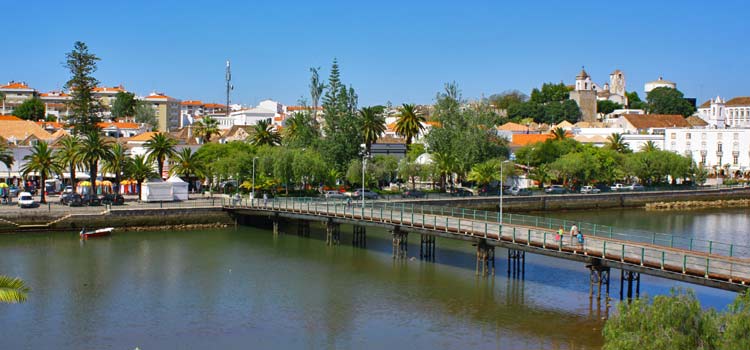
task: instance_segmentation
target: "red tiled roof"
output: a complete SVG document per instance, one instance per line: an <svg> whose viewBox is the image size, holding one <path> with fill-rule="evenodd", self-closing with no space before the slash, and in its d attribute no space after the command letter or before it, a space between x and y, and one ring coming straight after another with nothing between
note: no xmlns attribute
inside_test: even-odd
<svg viewBox="0 0 750 350"><path fill-rule="evenodd" d="M313 107L309 106L287 106L287 111L298 111L313 110ZM319 111L321 111L324 109L320 106L319 105L316 109Z"/></svg>
<svg viewBox="0 0 750 350"><path fill-rule="evenodd" d="M226 105L219 104L213 103L208 103L203 105L205 106L203 107L208 108L226 108Z"/></svg>
<svg viewBox="0 0 750 350"><path fill-rule="evenodd" d="M123 86L121 85L114 87L96 87L91 90L94 92L125 92L125 90Z"/></svg>
<svg viewBox="0 0 750 350"><path fill-rule="evenodd" d="M48 127L55 129L60 129L64 127L65 126L61 123L55 122L37 121L36 123L40 126L46 129Z"/></svg>
<svg viewBox="0 0 750 350"><path fill-rule="evenodd" d="M699 108L706 108L710 107L712 101L710 100L708 100L706 101L699 106Z"/></svg>
<svg viewBox="0 0 750 350"><path fill-rule="evenodd" d="M19 82L12 82L8 84L3 86L0 86L0 89L29 89L31 88L27 85L23 83Z"/></svg>
<svg viewBox="0 0 750 350"><path fill-rule="evenodd" d="M526 126L517 123L509 122L497 127L498 130L511 131L527 131L529 128Z"/></svg>
<svg viewBox="0 0 750 350"><path fill-rule="evenodd" d="M141 126L137 123L127 122L101 122L97 124L101 128L116 127L119 129L139 129L140 127Z"/></svg>
<svg viewBox="0 0 750 350"><path fill-rule="evenodd" d="M12 115L0 115L0 120L22 120L22 119L16 116Z"/></svg>
<svg viewBox="0 0 750 350"><path fill-rule="evenodd" d="M550 133L544 134L513 134L512 137L511 145L516 146L523 146L536 143L541 142L554 138L554 135Z"/></svg>
<svg viewBox="0 0 750 350"><path fill-rule="evenodd" d="M187 100L181 102L181 105L186 106L190 105L194 106L198 106L203 105L202 101L198 100Z"/></svg>
<svg viewBox="0 0 750 350"><path fill-rule="evenodd" d="M626 114L622 117L637 129L661 128L668 127L691 127L690 123L681 115L650 114L643 115L633 114Z"/></svg>
<svg viewBox="0 0 750 350"><path fill-rule="evenodd" d="M159 132L146 132L139 134L129 138L126 140L129 141L144 142L149 140L155 135L161 133Z"/></svg>
<svg viewBox="0 0 750 350"><path fill-rule="evenodd" d="M155 95L150 95L145 98L147 99L173 99L172 97L162 94L153 94Z"/></svg>
<svg viewBox="0 0 750 350"><path fill-rule="evenodd" d="M750 106L750 97L744 96L746 97L736 97L726 101L726 106Z"/></svg>

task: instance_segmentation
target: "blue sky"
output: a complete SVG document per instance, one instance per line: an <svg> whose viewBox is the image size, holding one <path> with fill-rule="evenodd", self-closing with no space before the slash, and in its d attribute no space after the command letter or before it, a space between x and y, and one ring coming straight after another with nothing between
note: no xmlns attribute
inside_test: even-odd
<svg viewBox="0 0 750 350"><path fill-rule="evenodd" d="M5 29L0 38L0 82L25 81L42 92L60 88L69 77L62 63L76 40L84 41L101 60L95 76L106 86L121 84L140 95L159 90L177 98L223 102L225 59L232 59L235 103L254 104L267 97L292 105L301 97L309 99L309 67L320 67L326 79L334 56L340 63L343 81L354 86L363 105L391 103L432 103L445 82L456 81L467 99L515 88L526 93L545 82L572 82L583 64L596 82L603 84L612 70L621 69L626 73L627 89L642 92L644 83L660 76L676 82L685 95L703 100L718 94L726 98L750 94L750 69L746 66L750 55L750 5L742 1L705 2L701 1L444 1L123 1L105 2L40 0L2 4Z"/></svg>

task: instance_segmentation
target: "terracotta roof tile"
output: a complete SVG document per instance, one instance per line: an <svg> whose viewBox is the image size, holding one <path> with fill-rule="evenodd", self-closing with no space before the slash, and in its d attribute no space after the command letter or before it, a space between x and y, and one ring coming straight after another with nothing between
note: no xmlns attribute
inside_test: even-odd
<svg viewBox="0 0 750 350"><path fill-rule="evenodd" d="M700 127L706 126L709 124L701 118L697 116L691 116L685 119L687 120L687 121L690 125Z"/></svg>
<svg viewBox="0 0 750 350"><path fill-rule="evenodd" d="M513 134L512 136L511 145L518 147L545 141L555 137L550 132L545 134Z"/></svg>
<svg viewBox="0 0 750 350"><path fill-rule="evenodd" d="M8 84L3 86L0 86L0 89L31 89L29 86L23 83L19 82L12 82Z"/></svg>
<svg viewBox="0 0 750 350"><path fill-rule="evenodd" d="M155 135L161 133L159 132L145 132L134 136L127 139L127 141L140 142L145 142L149 140Z"/></svg>
<svg viewBox="0 0 750 350"><path fill-rule="evenodd" d="M621 116L638 130L653 128L676 127L689 127L691 126L682 115L649 114L644 115L630 114L626 114Z"/></svg>
<svg viewBox="0 0 750 350"><path fill-rule="evenodd" d="M23 120L14 120L0 120L0 136L8 140L14 138L19 142L28 138L32 135L41 140L52 140L53 138L51 134L45 130L35 122Z"/></svg>
<svg viewBox="0 0 750 350"><path fill-rule="evenodd" d="M22 120L22 119L16 116L12 115L0 115L0 120Z"/></svg>
<svg viewBox="0 0 750 350"><path fill-rule="evenodd" d="M744 97L736 97L726 101L726 106L730 107L739 106L750 106L750 97L746 96Z"/></svg>
<svg viewBox="0 0 750 350"><path fill-rule="evenodd" d="M298 111L313 110L313 107L311 106L287 106L286 109L291 112L294 111ZM324 109L320 106L319 105L316 109L319 111L321 111Z"/></svg>
<svg viewBox="0 0 750 350"><path fill-rule="evenodd" d="M49 128L57 130L57 129L61 129L65 126L61 123L57 122L55 122L37 121L36 123L41 127L45 129Z"/></svg>
<svg viewBox="0 0 750 350"><path fill-rule="evenodd" d="M523 125L511 122L507 123L497 127L498 130L511 131L527 131L528 127Z"/></svg>
<svg viewBox="0 0 750 350"><path fill-rule="evenodd" d="M121 85L113 87L96 87L91 90L94 92L125 92L125 90L123 86Z"/></svg>
<svg viewBox="0 0 750 350"><path fill-rule="evenodd" d="M203 105L203 102L199 100L187 100L181 102L181 105L186 106L198 106Z"/></svg>

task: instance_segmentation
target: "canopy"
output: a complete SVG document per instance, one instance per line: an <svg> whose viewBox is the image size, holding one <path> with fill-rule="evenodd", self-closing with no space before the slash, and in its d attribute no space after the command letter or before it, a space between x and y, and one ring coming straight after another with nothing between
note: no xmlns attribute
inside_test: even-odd
<svg viewBox="0 0 750 350"><path fill-rule="evenodd" d="M77 183L77 186L84 187L89 187L91 186L91 182L87 181L82 181Z"/></svg>
<svg viewBox="0 0 750 350"><path fill-rule="evenodd" d="M0 188L5 188L9 187L7 183L1 182L0 184Z"/></svg>

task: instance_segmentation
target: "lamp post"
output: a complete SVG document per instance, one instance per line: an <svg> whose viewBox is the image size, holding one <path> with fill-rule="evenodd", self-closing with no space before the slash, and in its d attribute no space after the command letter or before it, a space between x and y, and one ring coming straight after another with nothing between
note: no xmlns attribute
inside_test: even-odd
<svg viewBox="0 0 750 350"><path fill-rule="evenodd" d="M500 192L500 201L499 205L500 221L501 226L503 222L503 184L504 180L503 176L504 172L504 166L503 168L504 163L509 162L509 160L505 160L501 162L500 169L500 184L499 188Z"/></svg>
<svg viewBox="0 0 750 350"><path fill-rule="evenodd" d="M259 157L254 157L252 163L252 183L251 202L251 206L255 205L254 204L254 200L255 184L255 162L258 158Z"/></svg>
<svg viewBox="0 0 750 350"><path fill-rule="evenodd" d="M365 177L366 167L367 153L365 152L363 153L362 168L362 182L361 201L361 205L364 210L365 204Z"/></svg>

